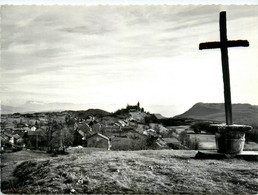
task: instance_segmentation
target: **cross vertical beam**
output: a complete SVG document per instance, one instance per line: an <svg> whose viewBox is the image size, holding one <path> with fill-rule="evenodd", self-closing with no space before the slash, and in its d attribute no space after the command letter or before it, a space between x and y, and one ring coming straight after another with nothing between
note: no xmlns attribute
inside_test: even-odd
<svg viewBox="0 0 258 195"><path fill-rule="evenodd" d="M220 12L220 34L221 50L222 68L223 73L224 91L225 110L226 120L226 124L228 125L232 125L232 110L231 97L230 82L229 65L228 58L227 39L226 17L226 12Z"/></svg>

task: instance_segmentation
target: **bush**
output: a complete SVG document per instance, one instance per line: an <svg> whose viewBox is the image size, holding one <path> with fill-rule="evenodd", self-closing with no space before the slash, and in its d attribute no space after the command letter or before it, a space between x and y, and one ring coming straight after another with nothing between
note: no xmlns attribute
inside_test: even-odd
<svg viewBox="0 0 258 195"><path fill-rule="evenodd" d="M246 142L253 142L258 143L258 127L254 127L251 131L247 132L245 136L246 138Z"/></svg>
<svg viewBox="0 0 258 195"><path fill-rule="evenodd" d="M128 138L116 137L111 141L111 150L125 150L123 151L130 150L130 151L137 150L142 150L147 149L146 145L146 141L144 140Z"/></svg>
<svg viewBox="0 0 258 195"><path fill-rule="evenodd" d="M151 123L158 123L158 121L157 117L153 114L149 114L149 115L144 117L144 120L145 124L149 125Z"/></svg>
<svg viewBox="0 0 258 195"><path fill-rule="evenodd" d="M190 125L190 128L197 134L202 132L200 131L204 131L208 133L215 134L215 130L217 130L210 125L213 123L209 122L206 122L207 121L203 122L196 122Z"/></svg>
<svg viewBox="0 0 258 195"><path fill-rule="evenodd" d="M167 144L169 148L176 150L180 150L189 149L187 147L179 143L169 143Z"/></svg>
<svg viewBox="0 0 258 195"><path fill-rule="evenodd" d="M175 136L177 133L176 129L172 128L174 129L168 129L168 130L161 133L162 137L165 138L169 138Z"/></svg>
<svg viewBox="0 0 258 195"><path fill-rule="evenodd" d="M194 140L190 140L190 144L189 148L194 150L198 150L200 146L200 142L199 139L195 138Z"/></svg>
<svg viewBox="0 0 258 195"><path fill-rule="evenodd" d="M180 133L179 136L179 141L181 141L181 144L185 146L189 149L198 150L200 146L200 142L199 139L196 138L192 140L188 134L187 135L187 131L184 131Z"/></svg>

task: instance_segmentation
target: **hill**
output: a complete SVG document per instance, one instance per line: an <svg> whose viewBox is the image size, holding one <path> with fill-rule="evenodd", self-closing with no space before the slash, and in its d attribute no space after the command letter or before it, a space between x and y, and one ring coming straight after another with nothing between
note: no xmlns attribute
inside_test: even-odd
<svg viewBox="0 0 258 195"><path fill-rule="evenodd" d="M222 103L197 103L191 108L187 111L180 115L173 117L176 118L189 118L203 120L210 120L214 121L225 122L225 117L224 104ZM256 126L258 126L258 106L254 105L246 104L233 104L232 106L233 118L233 123L240 124L246 124Z"/></svg>
<svg viewBox="0 0 258 195"><path fill-rule="evenodd" d="M110 114L109 112L99 109L89 109L87 110L82 110L74 111L68 110L70 111L64 111L62 112L68 113L76 117L81 118L86 118L90 116L98 117L98 118L106 116L109 116Z"/></svg>
<svg viewBox="0 0 258 195"><path fill-rule="evenodd" d="M250 162L242 160L231 159L221 160L201 160L192 158L198 151L153 150L135 151L97 151L90 148L69 148L69 155L56 157L48 157L20 162L13 173L14 179L8 182L2 182L2 193L18 193L35 194L39 193L46 194L90 194L255 194L258 190L257 185L258 171L256 162ZM3 165L5 171L10 162L6 162ZM16 157L15 161L19 160ZM5 181L6 178L1 178Z"/></svg>

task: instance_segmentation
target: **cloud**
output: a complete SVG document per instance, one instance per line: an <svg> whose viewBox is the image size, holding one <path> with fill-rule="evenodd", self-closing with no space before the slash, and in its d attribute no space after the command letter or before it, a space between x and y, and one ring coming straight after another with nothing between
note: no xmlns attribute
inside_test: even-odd
<svg viewBox="0 0 258 195"><path fill-rule="evenodd" d="M7 101L10 96L18 96L27 101L30 97L41 102L45 99L55 102L59 101L64 102L70 101L75 102L97 102L108 105L118 101L119 105L129 101L136 101L140 98L152 105L162 102L170 106L172 98L176 104L185 101L189 102L187 92L179 92L182 88L186 88L191 84L196 86L196 90L201 93L203 81L192 73L194 72L209 71L215 62L218 69L213 71L221 71L219 51L199 51L198 46L200 42L219 40L218 16L219 10L228 10L228 32L230 38L245 38L250 39L250 62L254 62L254 56L257 51L255 44L258 30L255 24L258 17L257 6L168 6L162 6L2 6L2 42L1 76L3 100ZM215 79L206 85L215 85L217 75L204 77L208 80ZM235 50L230 55L240 62ZM191 100L202 101L197 94ZM171 84L171 90L166 86ZM215 88L217 92L222 89ZM201 65L207 63L206 67ZM179 80L180 84L176 84Z"/></svg>

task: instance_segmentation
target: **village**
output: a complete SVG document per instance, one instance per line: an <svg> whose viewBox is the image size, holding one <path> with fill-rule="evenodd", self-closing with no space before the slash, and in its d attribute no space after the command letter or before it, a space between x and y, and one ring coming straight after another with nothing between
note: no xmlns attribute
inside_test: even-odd
<svg viewBox="0 0 258 195"><path fill-rule="evenodd" d="M23 114L19 113L2 115L1 122L1 150L2 156L1 160L2 180L1 186L4 193L23 193L27 194L36 193L44 194L55 193L72 194L128 192L129 193L162 192L162 194L184 192L191 193L193 189L195 193L206 192L210 185L205 176L221 183L229 177L220 173L229 173L231 178L228 191L233 192L248 192L253 193L256 189L254 181L257 175L255 172L256 162L232 159L219 160L213 159L198 159L199 150L208 152L216 150L215 137L212 127L213 121L204 121L178 117L168 118L162 118L158 115L148 113L139 104L129 105L112 113L97 109L91 109L84 111L76 111L48 112ZM222 184L210 189L210 192L222 193ZM178 178L187 182L177 188L173 188L174 184L178 182ZM149 184L155 183L158 179L157 186L154 190L146 185L146 177ZM197 179L196 188L189 189L188 185ZM249 182L239 186L234 184L243 179ZM250 142L245 145L245 149L250 150L250 146L258 145ZM139 184L138 188L124 186L134 186L136 180ZM165 182L165 189L163 181L169 178L172 182ZM239 172L239 167L246 172ZM106 182L109 188L103 187ZM98 181L103 182L101 188Z"/></svg>
<svg viewBox="0 0 258 195"><path fill-rule="evenodd" d="M40 150L52 153L63 153L69 146L80 147L103 148L107 150L131 150L154 149L168 149L171 147L179 149L183 147L178 139L179 135L173 128L165 128L162 124L158 123L158 119L152 114L146 112L140 106L140 102L136 105L129 105L125 108L121 109L114 113L110 113L100 110L94 109L86 111L74 111L52 112L25 114L15 113L1 116L1 152L13 152L24 149L33 150ZM184 129L188 129L187 125Z"/></svg>

